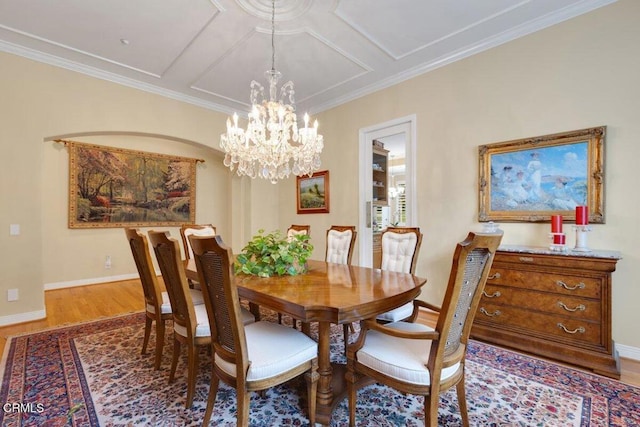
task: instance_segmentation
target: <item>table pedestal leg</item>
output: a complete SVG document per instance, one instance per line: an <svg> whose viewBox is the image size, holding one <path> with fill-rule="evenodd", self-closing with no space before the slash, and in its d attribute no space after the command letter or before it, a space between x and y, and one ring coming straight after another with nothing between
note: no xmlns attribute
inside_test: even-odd
<svg viewBox="0 0 640 427"><path fill-rule="evenodd" d="M331 421L333 411L336 405L344 398L346 393L345 376L345 365L339 364L331 364L330 359L330 333L331 323L327 322L319 322L318 364L319 366L318 372L320 376L318 384L317 397L316 423L328 426Z"/></svg>
<svg viewBox="0 0 640 427"><path fill-rule="evenodd" d="M318 362L318 372L320 376L317 392L317 402L318 406L324 406L331 405L333 396L332 386L331 382L332 378L332 367L330 361L330 349L329 345L330 337L330 323L326 322L319 322Z"/></svg>

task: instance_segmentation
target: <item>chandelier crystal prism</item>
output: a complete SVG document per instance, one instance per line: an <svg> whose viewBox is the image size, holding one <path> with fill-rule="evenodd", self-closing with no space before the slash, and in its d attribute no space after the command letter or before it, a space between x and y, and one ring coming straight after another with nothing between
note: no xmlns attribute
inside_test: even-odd
<svg viewBox="0 0 640 427"><path fill-rule="evenodd" d="M318 124L316 120L313 126L309 126L309 115L304 115L304 128L298 128L294 97L295 92L293 82L289 81L280 88L279 95L277 85L282 73L275 70L275 0L272 0L272 31L271 35L272 51L272 68L265 73L269 84L269 98L265 98L264 87L254 79L251 83L250 101L253 106L249 114L246 130L238 126L238 115L234 114L233 119L227 118L227 132L221 135L220 146L225 152L224 165L235 171L240 176L268 179L273 183L288 177L292 173L297 176L311 175L321 166L320 155L323 148L323 136L318 134Z"/></svg>

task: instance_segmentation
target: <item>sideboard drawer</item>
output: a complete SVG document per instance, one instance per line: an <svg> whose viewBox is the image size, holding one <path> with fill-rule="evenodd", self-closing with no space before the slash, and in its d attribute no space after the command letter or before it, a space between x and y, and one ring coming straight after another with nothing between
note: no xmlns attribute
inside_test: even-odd
<svg viewBox="0 0 640 427"><path fill-rule="evenodd" d="M476 315L476 321L485 322L498 327L507 327L528 335L534 335L554 340L561 340L567 343L579 346L591 345L602 346L602 337L599 322L593 322L573 317L565 317L508 306L493 304L481 304Z"/></svg>
<svg viewBox="0 0 640 427"><path fill-rule="evenodd" d="M515 288L491 285L487 284L480 304L499 304L541 312L600 322L601 320L601 301L597 299L582 298L569 295L559 294L526 289Z"/></svg>
<svg viewBox="0 0 640 427"><path fill-rule="evenodd" d="M566 294L591 298L601 298L601 279L597 278L550 272L545 272L525 270L518 270L508 269L497 266L491 269L490 280L486 283L491 284L502 285L528 289L535 288L536 290Z"/></svg>

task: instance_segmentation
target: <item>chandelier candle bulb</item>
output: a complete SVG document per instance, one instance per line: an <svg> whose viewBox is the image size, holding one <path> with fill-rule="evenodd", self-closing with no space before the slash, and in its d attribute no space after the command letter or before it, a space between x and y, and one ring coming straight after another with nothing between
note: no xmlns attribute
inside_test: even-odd
<svg viewBox="0 0 640 427"><path fill-rule="evenodd" d="M562 222L563 220L562 215L552 215L551 218L551 232L554 233L562 233Z"/></svg>
<svg viewBox="0 0 640 427"><path fill-rule="evenodd" d="M576 209L576 219L575 221L576 225L588 225L588 206L577 206Z"/></svg>

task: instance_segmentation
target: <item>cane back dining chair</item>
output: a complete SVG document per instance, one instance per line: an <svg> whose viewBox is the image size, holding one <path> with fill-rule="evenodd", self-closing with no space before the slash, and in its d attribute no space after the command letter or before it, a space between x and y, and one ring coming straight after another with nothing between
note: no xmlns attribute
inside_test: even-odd
<svg viewBox="0 0 640 427"><path fill-rule="evenodd" d="M385 270L415 274L415 270L422 241L423 236L418 227L389 227L382 232L381 240L382 254L381 269ZM391 322L408 319L413 314L413 303L410 302L402 306L379 315L377 319L382 322Z"/></svg>
<svg viewBox="0 0 640 427"><path fill-rule="evenodd" d="M206 308L204 304L194 305L183 264L180 254L180 249L178 241L170 237L168 232L149 231L149 238L153 247L171 303L173 310L174 332L174 342L172 362L170 373L169 382L173 382L182 345L187 345L187 393L185 405L187 409L192 406L197 376L198 354L200 348L211 346L211 335ZM253 315L247 310L241 313L245 322L255 321Z"/></svg>
<svg viewBox="0 0 640 427"><path fill-rule="evenodd" d="M165 322L172 319L172 308L167 293L162 291L162 287L158 281L154 268L146 236L143 235L138 229L126 227L125 232L139 275L143 290L145 302L145 329L142 350L142 354L146 353L152 327L155 321L156 340L154 370L158 370L160 368L165 338ZM203 303L202 296L199 297L200 303Z"/></svg>
<svg viewBox="0 0 640 427"><path fill-rule="evenodd" d="M191 242L194 252L196 267L205 298L205 305L209 315L213 352L211 381L203 425L208 425L216 398L220 380L236 388L237 394L237 426L247 426L249 422L249 412L250 392L263 390L285 382L304 373L307 384L309 421L311 426L315 425L316 397L318 375L317 343L302 332L277 323L262 321L243 325L237 287L234 282L233 263L233 255L231 249L224 244L220 236L210 237L191 236Z"/></svg>
<svg viewBox="0 0 640 427"><path fill-rule="evenodd" d="M465 393L465 359L468 340L473 321L495 253L503 234L481 234L469 233L465 240L456 245L448 284L441 309L420 300L413 301L415 309L410 322L403 321L381 324L374 318L361 322L361 331L357 342L347 348L347 383L350 427L355 425L356 400L358 380L364 376L403 392L424 396L425 425L434 427L438 426L438 405L440 393L455 385L464 427L469 425ZM435 329L419 323L413 323L421 306L439 313Z"/></svg>

